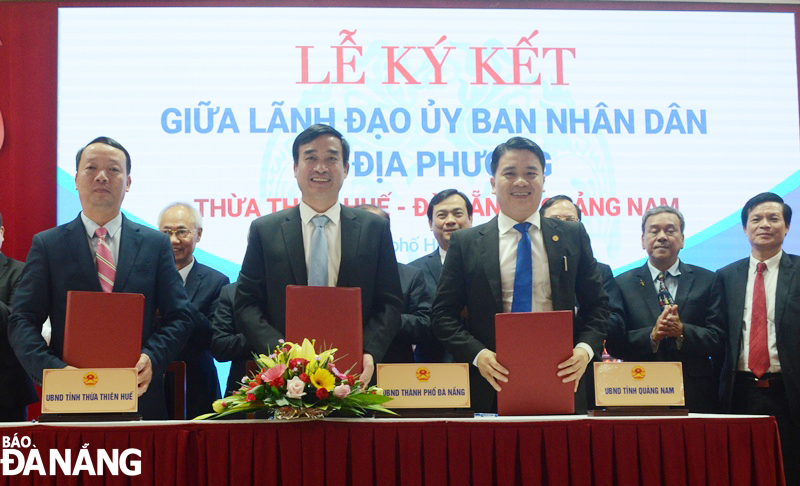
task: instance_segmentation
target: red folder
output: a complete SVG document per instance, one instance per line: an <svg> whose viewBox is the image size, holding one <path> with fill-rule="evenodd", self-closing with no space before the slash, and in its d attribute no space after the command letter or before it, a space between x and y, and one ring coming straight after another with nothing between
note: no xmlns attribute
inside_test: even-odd
<svg viewBox="0 0 800 486"><path fill-rule="evenodd" d="M363 352L363 335L361 293L361 288L302 286L289 285L286 290L286 341L302 344L303 339L316 340L315 348L318 353L330 348L337 348L336 357L336 368L343 373L352 367L354 373L361 373L362 369L361 363Z"/></svg>
<svg viewBox="0 0 800 486"><path fill-rule="evenodd" d="M557 365L571 357L573 352L572 311L555 311L550 312L514 313L497 314L495 319L496 349L497 361L509 371L508 382L500 384L502 390L498 394L498 414L502 416L521 415L574 414L574 382L564 384L557 375L558 370Z"/></svg>
<svg viewBox="0 0 800 486"><path fill-rule="evenodd" d="M141 354L142 332L145 298L142 294L70 291L67 296L65 331L62 358L67 364L80 368L134 368Z"/></svg>

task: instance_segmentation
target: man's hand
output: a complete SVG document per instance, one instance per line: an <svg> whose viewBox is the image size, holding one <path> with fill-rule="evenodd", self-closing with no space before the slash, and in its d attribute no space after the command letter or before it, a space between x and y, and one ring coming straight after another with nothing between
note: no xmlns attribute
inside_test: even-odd
<svg viewBox="0 0 800 486"><path fill-rule="evenodd" d="M361 380L363 381L365 389L367 387L374 373L375 368L374 359L371 354L365 353L362 359L362 367Z"/></svg>
<svg viewBox="0 0 800 486"><path fill-rule="evenodd" d="M664 322L666 318L669 314L669 306L665 306L661 313L657 319L656 323L651 332L650 337L653 342L660 342L665 337L663 332Z"/></svg>
<svg viewBox="0 0 800 486"><path fill-rule="evenodd" d="M558 365L559 372L558 370L557 376L561 377L563 383L567 383L571 381L575 381L574 390L576 393L577 391L580 380L589 362L589 355L587 351L580 347L573 348L573 356Z"/></svg>
<svg viewBox="0 0 800 486"><path fill-rule="evenodd" d="M678 305L666 305L658 319L651 333L651 338L654 342L658 342L667 337L677 338L683 335L683 326L678 313Z"/></svg>
<svg viewBox="0 0 800 486"><path fill-rule="evenodd" d="M683 335L683 325L678 314L678 305L672 305L664 307L669 308L669 312L664 320L663 329L664 336L667 337L677 338Z"/></svg>
<svg viewBox="0 0 800 486"><path fill-rule="evenodd" d="M483 349L478 355L476 363L481 375L482 375L498 393L501 389L497 381L506 382L508 381L508 370L501 365L496 359L496 353L487 349Z"/></svg>
<svg viewBox="0 0 800 486"><path fill-rule="evenodd" d="M138 388L137 392L138 396L142 396L147 391L152 379L152 364L149 356L143 353L142 353L136 365L136 368L138 373L137 378Z"/></svg>
<svg viewBox="0 0 800 486"><path fill-rule="evenodd" d="M63 368L64 369L68 370L72 370L79 369L75 367L70 365L68 365Z"/></svg>

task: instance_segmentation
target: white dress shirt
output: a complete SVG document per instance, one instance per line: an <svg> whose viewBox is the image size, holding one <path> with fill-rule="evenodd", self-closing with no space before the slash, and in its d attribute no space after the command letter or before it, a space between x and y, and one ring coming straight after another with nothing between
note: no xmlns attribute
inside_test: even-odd
<svg viewBox="0 0 800 486"><path fill-rule="evenodd" d="M524 222L532 223L528 231L531 240L533 273L532 298L532 312L553 311L551 289L549 275L549 262L545 251L541 229L540 213L537 211ZM501 212L498 215L500 269L502 288L503 312L511 312L513 297L516 268L517 248L522 234L513 227L519 223Z"/></svg>
<svg viewBox="0 0 800 486"><path fill-rule="evenodd" d="M439 250L439 254L442 265L444 264L446 258L447 250L442 249L440 245Z"/></svg>
<svg viewBox="0 0 800 486"><path fill-rule="evenodd" d="M763 274L765 291L767 315L767 330L768 350L770 365L767 372L772 373L780 373L781 369L778 357L775 322L775 303L780 260L783 255L782 251L764 262L767 266ZM749 344L752 310L753 293L757 269L758 260L751 256L750 258L744 306L742 329L742 337L737 370L750 372L748 366Z"/></svg>
<svg viewBox="0 0 800 486"><path fill-rule="evenodd" d="M310 260L310 256L311 242L315 227L311 219L320 214L327 216L330 220L325 227L325 233L328 250L328 286L335 287L338 281L338 276L341 260L341 205L337 203L323 213L318 213L305 203L301 201L299 206L302 223L302 232L306 267L308 272L308 267Z"/></svg>
<svg viewBox="0 0 800 486"><path fill-rule="evenodd" d="M118 262L121 233L122 214L118 212L117 216L108 222L103 226L107 231L106 242L111 251L114 258L114 264L116 268ZM96 252L99 239L95 235L95 231L101 226L92 220L81 211L80 215L87 234L89 246L92 254L92 258L96 260Z"/></svg>
<svg viewBox="0 0 800 486"><path fill-rule="evenodd" d="M680 259L677 259L675 263L665 272L665 284L674 302L676 296L679 282L678 276L681 275L679 268ZM657 278L661 271L652 265L648 259L647 264L651 274L651 280L657 294L660 292L659 285Z"/></svg>
<svg viewBox="0 0 800 486"><path fill-rule="evenodd" d="M184 267L178 271L182 279L184 286L185 286L188 275L193 267L195 263L195 260L192 256L192 261Z"/></svg>
<svg viewBox="0 0 800 486"><path fill-rule="evenodd" d="M549 263L545 249L541 229L541 214L537 211L524 221L532 224L529 228L532 251L533 281L532 312L553 311L552 295L550 281ZM499 211L498 217L500 269L503 306L503 313L511 312L513 296L517 248L522 234L513 227L519 223ZM594 355L592 347L585 343L578 343L575 347L579 347L587 351L590 362ZM477 365L478 353L473 360L473 365Z"/></svg>

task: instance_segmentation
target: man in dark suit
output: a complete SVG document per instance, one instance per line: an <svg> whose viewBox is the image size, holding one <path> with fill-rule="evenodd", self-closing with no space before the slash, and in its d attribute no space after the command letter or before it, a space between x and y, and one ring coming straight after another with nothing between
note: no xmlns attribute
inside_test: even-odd
<svg viewBox="0 0 800 486"><path fill-rule="evenodd" d="M227 276L197 261L192 254L203 233L201 214L188 203L175 203L166 207L159 216L159 229L169 236L175 258L176 266L182 279L188 296L195 326L189 341L179 354L176 360L186 362L186 414L189 419L212 411L212 403L220 397L219 381L215 363L210 351L212 330L211 323L222 287L230 283ZM171 381L167 380L167 397L175 392Z"/></svg>
<svg viewBox="0 0 800 486"><path fill-rule="evenodd" d="M718 367L724 348L725 334L711 303L713 273L703 268L682 262L678 255L684 244L685 219L679 211L669 206L658 206L645 212L642 219L642 246L648 254L648 261L641 267L630 270L618 276L617 281L624 303L624 323L612 321L609 326L607 348L613 356L628 361L678 361L682 363L686 405L692 413L718 413Z"/></svg>
<svg viewBox="0 0 800 486"><path fill-rule="evenodd" d="M470 362L471 407L478 412L496 411L496 393L501 391L501 383L514 379L496 358L494 318L497 313L516 311L574 310L577 301L580 319L574 319L574 354L555 369L541 371L555 373L565 382L575 382L576 410L580 412L586 409L585 392L577 390L584 372L593 355L601 353L609 315L608 302L592 253L589 238L582 224L541 217L538 210L543 190L545 159L541 148L529 139L514 137L494 150L491 163L493 191L496 195L501 214L485 224L453 233L433 307L434 332L458 362ZM460 318L465 305L468 313L466 321Z"/></svg>
<svg viewBox="0 0 800 486"><path fill-rule="evenodd" d="M431 300L435 296L441 273L442 268L450 242L450 235L455 231L472 226L473 207L466 195L454 189L446 189L434 195L427 207L427 216L430 228L434 235L439 247L431 253L411 262L409 265L422 270ZM451 362L452 358L432 333L421 337L414 351L416 362Z"/></svg>
<svg viewBox="0 0 800 486"><path fill-rule="evenodd" d="M0 397L0 422L25 421L27 417L26 410L27 405L38 401L38 396L34 388L33 383L17 359L9 343L7 333L8 320L15 292L24 267L23 263L7 257L0 251L0 390L4 390ZM2 248L5 230L3 225L2 214L0 214L0 248Z"/></svg>
<svg viewBox="0 0 800 486"><path fill-rule="evenodd" d="M363 340L362 376L367 383L374 373L374 363L381 361L400 326L401 292L394 249L388 222L380 217L364 211L347 208L338 203L339 192L348 173L349 146L340 133L327 125L313 125L298 135L293 144L294 171L302 196L299 206L261 217L252 223L235 299L235 317L242 327L250 345L259 353L270 353L284 336L286 313L286 285L308 285L360 287L362 296Z"/></svg>
<svg viewBox="0 0 800 486"><path fill-rule="evenodd" d="M751 245L751 256L718 270L713 291L721 298L723 317L728 327L725 358L722 368L720 395L724 410L732 413L774 415L777 422L781 439L786 484L798 484L800 480L800 370L800 265L800 257L783 253L782 245L790 227L792 210L776 193L762 193L750 199L744 206L741 216L744 231Z"/></svg>
<svg viewBox="0 0 800 486"><path fill-rule="evenodd" d="M609 325L609 331L615 324L622 327L624 321L623 316L624 312L621 295L610 266L604 263L596 262L602 279L604 289L608 295L610 312ZM563 221L582 222L582 212L569 196L563 195L558 195L546 200L540 208L540 212L543 217L559 219ZM595 408L594 370L591 362L587 367L584 377L587 399L587 406L590 410ZM603 355L595 355L593 361L599 361L603 360Z"/></svg>
<svg viewBox="0 0 800 486"><path fill-rule="evenodd" d="M249 345L240 327L234 319L234 301L237 282L222 287L212 322L213 335L211 343L211 352L215 359L221 362L231 361L231 366L223 395L227 395L233 390L237 390L247 369L247 361L253 359L253 350Z"/></svg>
<svg viewBox="0 0 800 486"><path fill-rule="evenodd" d="M188 338L193 326L185 291L175 265L168 238L163 234L131 222L120 213L122 201L131 184L130 172L131 162L127 150L112 138L99 137L79 151L76 157L76 186L82 206L81 214L70 223L50 229L35 235L17 291L8 331L11 344L19 360L30 375L40 381L45 368L63 368L69 365L62 360L67 291L111 291L143 294L145 298L141 355L135 366L138 372L139 411L145 419L167 419L163 379L166 368ZM48 316L53 329L49 346L41 336L42 325ZM156 329L153 324L158 309L162 324ZM113 329L114 316L109 316L109 331Z"/></svg>
<svg viewBox="0 0 800 486"><path fill-rule="evenodd" d="M415 349L420 343L433 337L430 322L431 299L422 270L398 262L398 270L402 293L401 326L384 357L383 362L388 363L415 363ZM374 205L364 204L354 208L368 211L390 221L390 217L388 213Z"/></svg>

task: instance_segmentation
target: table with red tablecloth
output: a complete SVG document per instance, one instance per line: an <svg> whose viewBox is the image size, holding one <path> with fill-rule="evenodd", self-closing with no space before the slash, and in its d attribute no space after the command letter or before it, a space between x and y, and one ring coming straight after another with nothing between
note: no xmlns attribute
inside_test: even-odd
<svg viewBox="0 0 800 486"><path fill-rule="evenodd" d="M45 468L49 467L48 451L72 449L73 464L82 446L96 459L100 448L106 451L139 450L140 474L132 477L123 473L92 476L85 468L75 476L65 476L62 469L55 470L62 477L43 476L34 468L31 474L0 477L0 484L113 484L218 485L230 484L353 485L552 485L778 485L784 484L777 426L772 417L691 414L687 417L595 418L581 416L444 419L326 419L311 421L240 420L236 421L49 424L0 424L0 438L29 438L31 446L38 449ZM20 453L31 454L22 447Z"/></svg>

